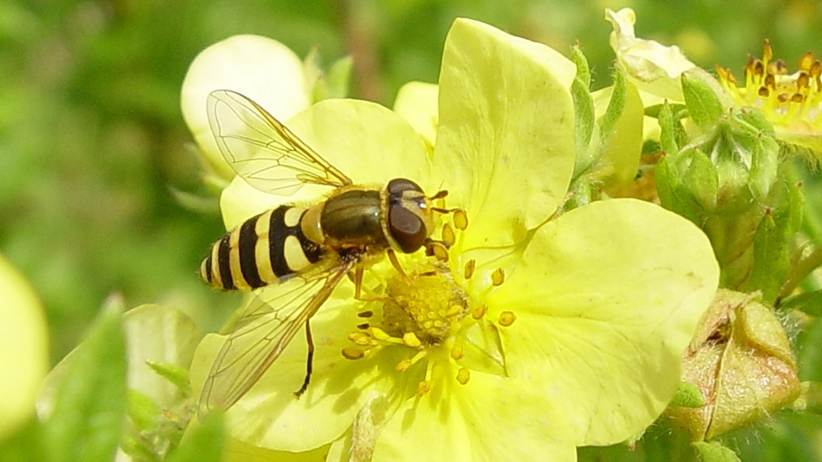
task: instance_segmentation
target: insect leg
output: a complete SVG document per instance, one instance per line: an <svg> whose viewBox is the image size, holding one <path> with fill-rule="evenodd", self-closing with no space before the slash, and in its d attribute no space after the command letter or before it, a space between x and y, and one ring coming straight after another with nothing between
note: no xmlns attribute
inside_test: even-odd
<svg viewBox="0 0 822 462"><path fill-rule="evenodd" d="M407 274L402 267L397 257L396 252L390 248L386 251L390 262L392 265L403 278L409 279Z"/></svg>
<svg viewBox="0 0 822 462"><path fill-rule="evenodd" d="M299 390L294 393L298 400L307 389L309 385L312 372L314 348L313 339L310 328L310 320L307 320L305 324L306 328L306 338L308 346L308 350L306 366L306 373L304 379L304 381Z"/></svg>

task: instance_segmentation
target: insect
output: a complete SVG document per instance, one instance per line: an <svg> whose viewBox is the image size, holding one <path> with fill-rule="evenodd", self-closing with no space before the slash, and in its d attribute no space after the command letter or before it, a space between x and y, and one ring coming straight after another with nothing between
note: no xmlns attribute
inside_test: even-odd
<svg viewBox="0 0 822 462"><path fill-rule="evenodd" d="M329 191L325 199L306 206L284 205L250 218L215 242L200 266L201 278L215 288L230 290L254 290L254 296L236 320L228 337L215 359L200 396L201 408L229 408L256 383L300 330L304 328L308 349L305 378L295 394L298 398L307 388L311 377L314 346L309 321L345 276L350 276L355 285L355 297L359 298L364 268L386 254L394 266L402 272L395 252L412 253L424 247L429 255L441 255L447 243L431 239L434 213L462 212L433 206L436 201L447 196L446 190L427 197L417 184L406 178L393 178L384 187L357 185L346 175L324 159L257 103L239 93L227 90L218 90L209 94L207 108L211 129L221 153L237 174L252 186L266 193L289 195L308 184L327 186Z"/></svg>

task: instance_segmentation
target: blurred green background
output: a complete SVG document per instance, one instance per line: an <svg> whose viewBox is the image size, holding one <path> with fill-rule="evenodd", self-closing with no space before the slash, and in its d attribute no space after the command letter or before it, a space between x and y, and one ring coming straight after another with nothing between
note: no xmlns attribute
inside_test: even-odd
<svg viewBox="0 0 822 462"><path fill-rule="evenodd" d="M276 38L304 56L315 46L326 63L350 53L355 60L351 94L390 105L399 86L409 80L436 81L444 35L455 16L466 16L487 22L515 34L541 41L563 51L578 40L591 63L597 87L606 85L613 55L608 44L610 25L603 20L603 9L630 6L637 11L639 36L679 45L694 62L709 68L719 63L739 73L748 53L759 54L763 38L770 38L777 54L794 67L802 52L822 50L822 2L815 0L754 0L732 4L721 0L593 2L530 0L406 0L297 2L288 0L176 1L147 0L29 1L0 1L0 251L27 276L44 302L50 327L52 363L73 347L107 295L121 291L130 306L152 301L177 306L209 326L235 303L233 298L206 289L196 277L200 257L222 230L214 198L198 211L183 206L172 191L199 192L201 173L179 110L179 89L189 63L202 48L235 33L256 33ZM741 446L759 447L772 431L793 436L796 416L787 416L774 431L769 426L741 439ZM796 457L810 454L805 446L822 445L818 430L814 440L799 436ZM767 450L745 453L753 460L774 460ZM818 427L819 418L795 425ZM819 326L803 335L822 337ZM803 378L822 380L815 369Z"/></svg>

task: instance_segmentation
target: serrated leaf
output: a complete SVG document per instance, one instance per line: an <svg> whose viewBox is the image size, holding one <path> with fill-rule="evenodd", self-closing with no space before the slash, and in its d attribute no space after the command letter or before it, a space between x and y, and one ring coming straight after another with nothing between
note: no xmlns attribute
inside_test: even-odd
<svg viewBox="0 0 822 462"><path fill-rule="evenodd" d="M212 413L204 418L193 428L188 433L174 453L168 458L168 462L219 462L222 458L225 437L223 428L224 424L223 415Z"/></svg>
<svg viewBox="0 0 822 462"><path fill-rule="evenodd" d="M704 397L697 386L688 382L680 382L670 404L672 406L695 408L704 406L705 402Z"/></svg>
<svg viewBox="0 0 822 462"><path fill-rule="evenodd" d="M716 80L705 71L699 68L694 68L682 74L681 83L684 97L690 118L705 131L714 125L730 106L724 91Z"/></svg>
<svg viewBox="0 0 822 462"><path fill-rule="evenodd" d="M173 364L157 362L147 360L146 364L155 372L166 379L177 387L185 396L189 396L191 393L191 386L190 386L188 369L177 366Z"/></svg>
<svg viewBox="0 0 822 462"><path fill-rule="evenodd" d="M53 411L43 424L43 440L49 462L74 461L107 461L113 459L120 437L125 418L127 402L126 383L126 357L124 333L122 323L122 305L113 303L104 309L90 330L82 348L76 350L60 382L57 386Z"/></svg>
<svg viewBox="0 0 822 462"><path fill-rule="evenodd" d="M724 446L718 442L713 441L711 442L695 442L693 445L703 462L740 462L739 458L734 451Z"/></svg>

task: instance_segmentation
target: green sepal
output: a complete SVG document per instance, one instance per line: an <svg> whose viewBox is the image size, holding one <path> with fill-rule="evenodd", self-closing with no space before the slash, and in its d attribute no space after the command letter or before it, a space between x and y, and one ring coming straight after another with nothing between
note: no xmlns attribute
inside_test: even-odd
<svg viewBox="0 0 822 462"><path fill-rule="evenodd" d="M188 369L177 366L173 364L150 361L146 361L146 364L155 372L166 379L173 384L186 396L190 396L191 392L191 388L189 378L189 373Z"/></svg>
<svg viewBox="0 0 822 462"><path fill-rule="evenodd" d="M762 292L764 301L770 304L774 303L789 271L791 262L792 241L800 223L803 203L801 190L796 184L785 181L780 181L773 187L768 202L772 205L766 211L757 227L753 242L753 252L754 258L750 278L746 281L745 289L749 291L758 290Z"/></svg>
<svg viewBox="0 0 822 462"><path fill-rule="evenodd" d="M331 98L344 98L348 96L351 72L352 71L353 61L350 56L346 56L337 60L325 71L322 66L319 53L316 48L311 50L305 58L303 65L306 78L306 84L310 92L311 98L314 103Z"/></svg>
<svg viewBox="0 0 822 462"><path fill-rule="evenodd" d="M138 431L142 431L147 429L152 426L155 420L160 415L160 408L149 396L134 389L128 389L128 415L137 427Z"/></svg>
<svg viewBox="0 0 822 462"><path fill-rule="evenodd" d="M609 137L617 121L622 114L626 103L626 79L621 69L617 66L613 74L614 83L611 95L606 111L597 121L597 125L599 128L599 136L604 141Z"/></svg>
<svg viewBox="0 0 822 462"><path fill-rule="evenodd" d="M730 101L718 82L707 72L697 67L683 73L681 79L683 94L690 118L703 130L707 130L714 126L722 116L731 106Z"/></svg>
<svg viewBox="0 0 822 462"><path fill-rule="evenodd" d="M675 124L679 123L674 118L673 107L667 103L660 106L661 107L657 114L658 122L660 126L660 145L663 151L668 155L676 154L679 150L679 144L677 140Z"/></svg>
<svg viewBox="0 0 822 462"><path fill-rule="evenodd" d="M718 181L717 172L707 155L695 148L662 158L657 167L657 189L662 206L687 218L696 224L701 226L704 218L708 212L715 208L717 201Z"/></svg>
<svg viewBox="0 0 822 462"><path fill-rule="evenodd" d="M54 409L43 425L43 441L49 462L91 460L112 460L121 437L127 407L126 356L124 333L122 322L122 300L114 299L104 308L91 328L81 348L75 350L72 361L66 364L66 370L55 391Z"/></svg>
<svg viewBox="0 0 822 462"><path fill-rule="evenodd" d="M693 446L700 458L704 462L740 462L739 458L733 450L724 446L720 443L715 441L707 442L702 441L693 443Z"/></svg>
<svg viewBox="0 0 822 462"><path fill-rule="evenodd" d="M591 166L594 161L593 155L595 151L590 145L595 128L595 111L593 99L589 91L590 75L586 58L578 47L572 47L572 58L576 65L577 73L571 87L571 93L575 110L575 134L576 154L574 174L574 178L583 173Z"/></svg>
<svg viewBox="0 0 822 462"><path fill-rule="evenodd" d="M771 136L760 136L758 142L755 143L751 154L751 166L748 183L749 187L754 198L760 202L764 202L768 196L771 188L777 178L779 162L779 145Z"/></svg>
<svg viewBox="0 0 822 462"><path fill-rule="evenodd" d="M678 386L673 398L670 403L670 406L697 408L705 405L705 399L698 387L691 383L682 381Z"/></svg>
<svg viewBox="0 0 822 462"><path fill-rule="evenodd" d="M222 415L217 413L212 413L193 425L197 425L190 429L178 447L167 460L170 462L219 462L222 458L224 447L225 438L224 431L224 419Z"/></svg>

